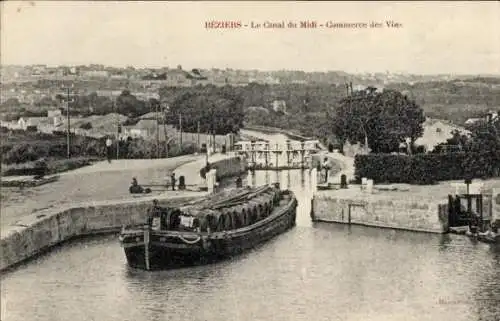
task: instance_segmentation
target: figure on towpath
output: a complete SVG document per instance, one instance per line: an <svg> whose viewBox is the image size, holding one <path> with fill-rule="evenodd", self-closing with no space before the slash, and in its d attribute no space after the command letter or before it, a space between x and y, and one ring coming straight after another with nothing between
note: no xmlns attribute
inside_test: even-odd
<svg viewBox="0 0 500 321"><path fill-rule="evenodd" d="M107 158L109 163L111 163L112 155L112 141L110 137L108 136L105 143L106 145Z"/></svg>

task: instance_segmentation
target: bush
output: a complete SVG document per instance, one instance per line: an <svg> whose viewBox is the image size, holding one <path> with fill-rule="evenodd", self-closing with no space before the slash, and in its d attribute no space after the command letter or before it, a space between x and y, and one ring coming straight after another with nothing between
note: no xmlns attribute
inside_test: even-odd
<svg viewBox="0 0 500 321"><path fill-rule="evenodd" d="M92 129L92 124L90 122L86 122L80 125L80 127L81 129L88 130Z"/></svg>
<svg viewBox="0 0 500 321"><path fill-rule="evenodd" d="M50 159L46 161L46 170L44 174L52 174L71 170L90 165L92 161L98 159L90 158L85 158L81 158L63 159ZM2 167L2 176L30 176L39 175L40 171L43 167L38 160L31 162L27 162L22 164L18 164L7 166Z"/></svg>
<svg viewBox="0 0 500 321"><path fill-rule="evenodd" d="M451 180L461 180L467 177L476 178L484 178L494 176L494 171L488 162L488 158L482 155L475 153L449 153L445 154L428 154L406 155L377 154L361 155L355 156L355 177L358 184L363 176L372 179L377 183L399 183L422 184L431 184L438 181Z"/></svg>

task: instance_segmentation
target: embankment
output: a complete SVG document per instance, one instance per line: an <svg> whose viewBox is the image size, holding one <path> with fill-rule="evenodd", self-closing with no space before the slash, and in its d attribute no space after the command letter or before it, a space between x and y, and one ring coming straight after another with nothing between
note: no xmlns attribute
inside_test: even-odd
<svg viewBox="0 0 500 321"><path fill-rule="evenodd" d="M122 200L94 202L90 201L39 211L25 217L9 228L2 236L0 243L1 256L0 261L0 271L7 269L38 254L43 252L56 245L72 238L119 231L123 225L144 223L146 211L151 205L153 199L158 199L162 204L170 205L205 196L205 192L169 192L160 196L132 197ZM232 157L228 155L213 155L209 161L216 170L220 178L227 177L241 173L245 168L244 161L237 157ZM186 182L200 176L200 170L205 164L205 160L191 162L181 166L180 170L187 175Z"/></svg>
<svg viewBox="0 0 500 321"><path fill-rule="evenodd" d="M340 190L338 191L320 191L313 197L311 214L313 221L319 221L372 226L378 227L399 229L424 232L439 233L446 233L448 230L448 213L447 204L443 203L422 201L413 201L408 198L401 197L401 199L384 199L383 196L375 195L356 196L338 195L347 192Z"/></svg>
<svg viewBox="0 0 500 321"><path fill-rule="evenodd" d="M126 200L82 203L50 210L40 211L26 217L10 229L0 240L0 249L2 254L0 260L0 272L47 250L53 246L76 237L88 236L103 233L118 232L123 225L134 224L140 224L144 222L147 211L155 197L140 197ZM205 195L199 192L195 193L156 197L163 205L174 205L182 201L186 201Z"/></svg>

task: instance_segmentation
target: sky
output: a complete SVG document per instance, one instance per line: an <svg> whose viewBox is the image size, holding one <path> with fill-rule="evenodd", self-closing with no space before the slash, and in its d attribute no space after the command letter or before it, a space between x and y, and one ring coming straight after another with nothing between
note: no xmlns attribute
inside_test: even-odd
<svg viewBox="0 0 500 321"><path fill-rule="evenodd" d="M278 70L282 69L312 71L340 70L352 73L381 72L424 74L500 74L500 2L314 2L274 1L214 2L180 2L36 1L2 1L1 6L1 64L87 65L92 63L114 66L161 67L182 65L184 69L201 68L220 68ZM298 22L309 20L324 25L315 29L293 28L278 29L250 27L252 23L279 22ZM327 23L357 23L384 22L391 20L402 24L402 28L326 28ZM247 27L228 29L206 29L206 21L239 21Z"/></svg>

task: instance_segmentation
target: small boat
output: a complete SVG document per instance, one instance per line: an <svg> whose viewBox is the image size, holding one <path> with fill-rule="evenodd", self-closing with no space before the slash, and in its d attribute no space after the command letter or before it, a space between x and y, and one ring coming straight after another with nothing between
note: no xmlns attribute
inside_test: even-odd
<svg viewBox="0 0 500 321"><path fill-rule="evenodd" d="M119 238L130 267L148 270L166 269L172 267L210 263L218 260L236 255L284 232L295 225L297 201L293 192L287 190L281 191L278 185L253 188L239 188L229 191L225 191L197 201L173 207L154 205L147 216L147 221L145 225L123 227Z"/></svg>

